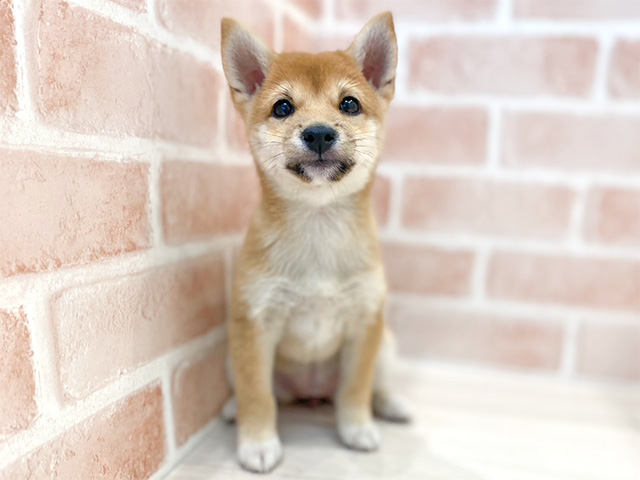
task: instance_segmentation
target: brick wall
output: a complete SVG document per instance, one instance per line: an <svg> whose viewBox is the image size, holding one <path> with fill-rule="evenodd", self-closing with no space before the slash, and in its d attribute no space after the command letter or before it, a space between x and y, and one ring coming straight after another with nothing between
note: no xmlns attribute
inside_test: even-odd
<svg viewBox="0 0 640 480"><path fill-rule="evenodd" d="M389 115L387 145L378 174L386 186L381 232L392 293L388 314L404 354L440 361L513 368L566 378L640 381L640 0L354 0L342 1L298 0L284 14L284 49L346 48L352 36L371 15L388 8L394 12L400 50L396 97Z"/></svg>
<svg viewBox="0 0 640 480"><path fill-rule="evenodd" d="M235 0L28 0L0 0L0 475L0 479L143 478L162 475L203 432L229 392L223 382L224 324L234 254L259 193L242 127L231 108L219 58L219 19L227 14L248 23L278 49L344 48L368 16L390 7L395 12L400 50L397 98L390 114L387 145L374 196L392 290L389 314L405 354L455 362L525 369L559 376L632 380L640 378L640 8L637 0L394 0Z"/></svg>

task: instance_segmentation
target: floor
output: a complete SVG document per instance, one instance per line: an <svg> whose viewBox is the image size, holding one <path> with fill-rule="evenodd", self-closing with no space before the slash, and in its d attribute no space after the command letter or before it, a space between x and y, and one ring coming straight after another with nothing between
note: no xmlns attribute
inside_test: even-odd
<svg viewBox="0 0 640 480"><path fill-rule="evenodd" d="M640 387L605 387L588 384L573 384L522 375L496 374L461 370L450 367L402 365L396 378L398 387L417 408L415 422L409 426L382 424L383 444L377 453L359 453L346 450L338 443L333 426L332 408L328 406L314 407L300 406L284 407L280 409L279 426L285 450L284 462L269 477L273 479L358 480L379 479L418 480L640 480ZM235 427L220 422L168 476L168 480L256 479L257 475L244 472L237 465L234 454Z"/></svg>

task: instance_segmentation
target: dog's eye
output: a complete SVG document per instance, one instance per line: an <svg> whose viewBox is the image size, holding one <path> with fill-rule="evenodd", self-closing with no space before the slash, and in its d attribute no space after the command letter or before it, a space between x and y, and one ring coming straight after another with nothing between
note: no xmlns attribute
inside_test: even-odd
<svg viewBox="0 0 640 480"><path fill-rule="evenodd" d="M288 100L282 99L276 102L273 107L273 116L277 118L284 118L289 116L294 113L294 107Z"/></svg>
<svg viewBox="0 0 640 480"><path fill-rule="evenodd" d="M361 111L361 107L359 101L355 98L350 96L344 98L340 104L340 110L345 113L351 115L358 115Z"/></svg>

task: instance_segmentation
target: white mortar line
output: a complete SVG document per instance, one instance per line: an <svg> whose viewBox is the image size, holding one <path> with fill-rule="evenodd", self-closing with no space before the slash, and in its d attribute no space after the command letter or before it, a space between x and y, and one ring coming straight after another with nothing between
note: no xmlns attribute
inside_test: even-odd
<svg viewBox="0 0 640 480"><path fill-rule="evenodd" d="M496 250L504 250L515 253L547 255L581 259L622 260L637 263L639 259L638 248L581 244L575 245L562 239L551 239L547 241L515 236L507 237L476 235L461 233L437 233L425 231L390 231L380 232L380 239L384 242L430 247L451 251L464 250L473 250L492 247Z"/></svg>
<svg viewBox="0 0 640 480"><path fill-rule="evenodd" d="M451 94L419 89L409 91L400 89L391 106L436 107L447 107L451 108L460 107L479 107L490 108L495 106L517 112L529 112L565 115L627 115L633 118L640 114L640 102L636 100L622 102L613 100L602 102L596 102L590 98L584 97L554 96L549 94L531 95L522 95L510 94L496 95L488 93L468 93L462 92Z"/></svg>
<svg viewBox="0 0 640 480"><path fill-rule="evenodd" d="M613 38L608 35L604 35L599 38L599 50L596 64L592 96L594 100L599 103L605 103L608 99L608 76L613 46Z"/></svg>
<svg viewBox="0 0 640 480"><path fill-rule="evenodd" d="M61 402L62 396L58 380L57 359L54 333L51 322L50 305L50 296L39 297L35 295L26 295L23 299L29 326L33 355L33 366L36 383L36 400L38 407L38 416L50 417L57 415L61 408Z"/></svg>
<svg viewBox="0 0 640 480"><path fill-rule="evenodd" d="M171 461L176 454L177 446L175 435L175 414L173 400L173 393L172 370L166 366L165 366L161 376L162 393L164 405L163 412L166 437L166 443L168 448L167 455L167 460L171 463Z"/></svg>
<svg viewBox="0 0 640 480"><path fill-rule="evenodd" d="M269 2L274 12L273 39L273 49L277 52L281 52L284 47L284 13L285 9L288 5L283 3L282 0L278 1L273 1Z"/></svg>
<svg viewBox="0 0 640 480"><path fill-rule="evenodd" d="M20 2L13 2L14 25L16 40L16 46L15 50L17 71L17 92L18 110L15 116L24 120L31 121L35 120L33 100L31 94L31 79L29 73L29 43L28 38L32 36L26 27L29 20L28 14L30 3Z"/></svg>
<svg viewBox="0 0 640 480"><path fill-rule="evenodd" d="M26 295L38 295L47 296L66 289L110 280L122 276L136 274L154 268L173 265L178 262L184 262L208 255L221 255L224 249L239 242L243 234L220 236L207 241L173 246L167 246L105 259L88 264L62 268L58 270L18 275L0 280L0 306L7 307L19 306Z"/></svg>
<svg viewBox="0 0 640 480"><path fill-rule="evenodd" d="M396 302L415 307L444 309L456 312L471 314L494 314L510 318L546 322L565 324L575 318L583 318L593 322L615 325L638 325L640 314L637 312L589 309L558 304L534 303L496 298L489 296L486 301L479 304L471 297L454 297L414 294L399 292L391 292L390 301Z"/></svg>
<svg viewBox="0 0 640 480"><path fill-rule="evenodd" d="M548 168L528 168L488 169L481 165L472 165L468 166L460 165L434 164L406 161L387 161L383 160L378 169L381 174L390 175L397 173L409 176L441 178L460 178L493 180L530 185L549 185L564 186L579 189L586 183L593 185L617 187L640 188L640 173L626 172L622 170L618 173L610 171L586 170L581 171L577 169L555 170Z"/></svg>
<svg viewBox="0 0 640 480"><path fill-rule="evenodd" d="M635 38L640 37L640 21L635 20L616 22L596 22L524 21L497 22L493 19L478 21L468 21L460 20L445 22L438 20L428 22L418 18L414 21L396 18L395 23L396 29L406 32L417 39L422 39L435 36L450 37L488 37L538 38L569 37L593 38L600 34L607 35L620 35ZM333 31L341 33L357 31L363 26L365 20L342 20L334 22Z"/></svg>
<svg viewBox="0 0 640 480"><path fill-rule="evenodd" d="M105 409L112 407L132 394L155 382L160 383L164 372L173 370L177 365L204 350L209 349L223 341L226 335L224 328L218 327L202 336L165 354L121 377L86 398L65 406L57 414L50 416L42 415L31 428L6 439L0 446L0 470L26 454L53 439Z"/></svg>
<svg viewBox="0 0 640 480"><path fill-rule="evenodd" d="M382 177L389 179L390 184L389 215L387 224L383 230L385 232L398 232L402 230L403 202L403 194L405 181L401 173L397 171L391 170L384 173L380 172Z"/></svg>
<svg viewBox="0 0 640 480"><path fill-rule="evenodd" d="M568 378L574 377L576 373L577 353L578 332L580 327L580 321L578 316L572 316L565 326L564 338L560 368L560 373L563 377Z"/></svg>
<svg viewBox="0 0 640 480"><path fill-rule="evenodd" d="M575 250L580 250L583 240L585 226L588 195L589 186L587 182L580 182L575 191L572 208L571 209L569 222L569 241ZM638 249L638 253L640 254L640 249Z"/></svg>
<svg viewBox="0 0 640 480"><path fill-rule="evenodd" d="M512 7L511 0L498 0L497 8L496 13L496 24L501 26L505 29L512 21Z"/></svg>
<svg viewBox="0 0 640 480"><path fill-rule="evenodd" d="M335 7L335 0L323 0L322 5L323 3L323 14L321 18L321 23L324 28L330 27L334 22L336 18Z"/></svg>
<svg viewBox="0 0 640 480"><path fill-rule="evenodd" d="M150 216L152 231L152 246L156 248L164 246L163 231L161 179L162 163L162 157L159 155L155 162L151 162L149 176L149 190Z"/></svg>
<svg viewBox="0 0 640 480"><path fill-rule="evenodd" d="M476 250L473 272L471 280L471 298L478 304L483 304L486 300L486 286L488 265L491 252L490 248L484 247Z"/></svg>

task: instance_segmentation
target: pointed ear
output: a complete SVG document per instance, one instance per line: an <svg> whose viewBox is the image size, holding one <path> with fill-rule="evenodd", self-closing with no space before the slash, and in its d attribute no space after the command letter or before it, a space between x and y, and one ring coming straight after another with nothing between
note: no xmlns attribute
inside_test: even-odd
<svg viewBox="0 0 640 480"><path fill-rule="evenodd" d="M381 95L389 100L393 97L396 67L397 63L397 44L391 12L384 12L371 19L358 34L347 51L356 61L365 77Z"/></svg>
<svg viewBox="0 0 640 480"><path fill-rule="evenodd" d="M221 47L222 62L225 75L233 93L234 100L249 100L262 85L266 77L275 54L259 39L235 21L229 18L223 18L221 24L221 32L222 36Z"/></svg>

